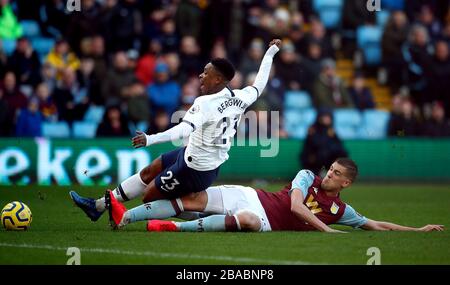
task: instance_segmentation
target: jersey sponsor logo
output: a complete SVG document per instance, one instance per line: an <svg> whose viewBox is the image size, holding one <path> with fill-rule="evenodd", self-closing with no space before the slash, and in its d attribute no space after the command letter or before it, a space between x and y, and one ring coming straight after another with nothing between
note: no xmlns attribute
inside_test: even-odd
<svg viewBox="0 0 450 285"><path fill-rule="evenodd" d="M219 113L223 113L228 107L235 106L240 108L243 110L244 110L249 106L241 100L237 98L231 98L227 100L226 100L220 104L220 105L217 110L218 110Z"/></svg>
<svg viewBox="0 0 450 285"><path fill-rule="evenodd" d="M322 210L319 206L318 208L319 205L317 201L314 201L314 196L312 195L310 195L306 202L306 205L314 215L315 214L322 212Z"/></svg>
<svg viewBox="0 0 450 285"><path fill-rule="evenodd" d="M200 108L200 106L198 105L194 105L194 107L193 105L189 111L191 114L195 114L195 113L199 112Z"/></svg>
<svg viewBox="0 0 450 285"><path fill-rule="evenodd" d="M337 214L339 210L339 207L334 201L330 209L330 212L335 215L336 214Z"/></svg>

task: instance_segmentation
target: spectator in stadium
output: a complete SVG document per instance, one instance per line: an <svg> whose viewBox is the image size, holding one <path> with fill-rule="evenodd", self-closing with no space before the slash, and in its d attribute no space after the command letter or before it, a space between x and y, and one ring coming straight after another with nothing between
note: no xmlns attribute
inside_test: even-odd
<svg viewBox="0 0 450 285"><path fill-rule="evenodd" d="M53 93L52 97L57 107L60 120L65 120L70 124L74 121L83 119L84 115L88 108L90 103L89 98L86 92L80 88L80 85L77 79L75 71L70 68L66 68L63 72L62 76L61 85L56 88Z"/></svg>
<svg viewBox="0 0 450 285"><path fill-rule="evenodd" d="M82 13L71 13L69 23L67 30L65 34L69 42L71 47L76 54L81 55L81 44L83 39L91 37L101 32L101 28L99 16L100 14L100 4L93 0L85 0L81 2L81 9Z"/></svg>
<svg viewBox="0 0 450 285"><path fill-rule="evenodd" d="M295 49L304 55L305 49L304 45L305 43L304 19L303 15L299 12L298 11L294 11L291 15L291 19L289 29L288 36L290 40L291 40L295 47Z"/></svg>
<svg viewBox="0 0 450 285"><path fill-rule="evenodd" d="M162 132L166 130L170 127L171 123L170 117L167 112L163 109L159 109L155 112L153 120L151 122L149 129L149 134L156 134L160 132Z"/></svg>
<svg viewBox="0 0 450 285"><path fill-rule="evenodd" d="M56 70L50 63L46 62L43 64L42 64L40 76L41 76L41 80L46 83L50 91L52 94L57 85L56 76Z"/></svg>
<svg viewBox="0 0 450 285"><path fill-rule="evenodd" d="M299 55L295 51L295 46L290 42L284 42L281 50L279 58L275 62L275 67L277 75L282 81L288 90L298 90L303 89L302 73L299 59Z"/></svg>
<svg viewBox="0 0 450 285"><path fill-rule="evenodd" d="M424 124L423 129L423 135L427 137L450 137L450 122L445 116L445 111L442 102L436 101L432 103L431 114L431 118L427 120Z"/></svg>
<svg viewBox="0 0 450 285"><path fill-rule="evenodd" d="M411 29L410 33L408 36L408 41L403 45L402 50L403 59L405 62L407 73L407 84L410 90L411 95L416 104L421 105L427 102L427 97L424 92L427 88L429 83L428 79L429 71L431 65L432 59L431 55L433 51L427 30L422 25L414 25Z"/></svg>
<svg viewBox="0 0 450 285"><path fill-rule="evenodd" d="M129 86L124 88L123 95L123 100L126 104L128 118L131 122L135 123L142 122L148 122L150 118L149 100L146 91L145 86L139 82L135 82Z"/></svg>
<svg viewBox="0 0 450 285"><path fill-rule="evenodd" d="M112 105L107 107L103 118L97 129L96 136L99 137L126 137L130 135L130 132L128 126L128 121L118 105Z"/></svg>
<svg viewBox="0 0 450 285"><path fill-rule="evenodd" d="M393 111L391 114L389 123L388 128L388 136L406 137L417 136L421 134L420 127L420 123L416 116L414 112L414 106L409 98L400 98L398 103L398 107L393 109Z"/></svg>
<svg viewBox="0 0 450 285"><path fill-rule="evenodd" d="M167 114L171 116L174 111L176 111L180 103L181 92L179 84L171 80L170 81L168 65L163 62L161 62L156 65L155 72L155 82L148 86L147 91L152 110L155 111L160 108L164 109Z"/></svg>
<svg viewBox="0 0 450 285"><path fill-rule="evenodd" d="M178 83L180 82L180 74L179 70L180 66L180 59L178 53L174 52L170 52L172 53L167 53L163 55L163 61L168 65L170 78Z"/></svg>
<svg viewBox="0 0 450 285"><path fill-rule="evenodd" d="M375 105L372 94L371 90L365 86L365 79L362 73L356 73L353 79L353 83L349 90L350 95L354 103L356 108L361 111L368 109L374 109Z"/></svg>
<svg viewBox="0 0 450 285"><path fill-rule="evenodd" d="M447 112L450 111L450 90L449 86L450 70L450 58L449 45L450 43L441 40L436 42L435 47L435 53L432 60L431 71L430 78L429 91L426 95L432 100L437 100L442 101Z"/></svg>
<svg viewBox="0 0 450 285"><path fill-rule="evenodd" d="M47 83L43 82L39 83L36 88L35 94L38 99L39 103L39 109L45 121L57 121L58 119L58 112L57 107L53 101L53 98L49 95L51 95L51 92L49 88Z"/></svg>
<svg viewBox="0 0 450 285"><path fill-rule="evenodd" d="M0 3L0 39L16 39L22 36L23 32L22 28L13 9L11 3L10 5L10 0L1 0Z"/></svg>
<svg viewBox="0 0 450 285"><path fill-rule="evenodd" d="M438 19L435 16L435 14L431 6L427 5L422 5L420 9L420 12L418 18L418 24L422 25L426 28L431 39L434 40L438 39L441 35L442 31L442 26Z"/></svg>
<svg viewBox="0 0 450 285"><path fill-rule="evenodd" d="M371 25L375 24L376 18L375 19L376 14L368 10L366 1L354 0L345 0L344 3L342 19L343 27L346 30L350 30L355 32L358 27L365 25Z"/></svg>
<svg viewBox="0 0 450 285"><path fill-rule="evenodd" d="M321 63L323 59L322 48L319 44L314 42L310 42L308 48L307 55L301 58L300 64L301 66L304 79L304 89L308 91L311 95L312 91L312 87L314 82L319 76L321 69Z"/></svg>
<svg viewBox="0 0 450 285"><path fill-rule="evenodd" d="M10 71L7 71L4 77L2 86L0 86L1 91L8 107L6 114L7 123L4 128L6 135L14 135L14 128L16 121L17 111L23 108L26 108L27 104L27 99L25 95L20 91L16 81L16 77L14 73Z"/></svg>
<svg viewBox="0 0 450 285"><path fill-rule="evenodd" d="M320 74L313 84L313 91L312 95L314 104L318 108L353 108L354 105L345 85L344 87L344 82L336 74L336 65L334 60L330 59L324 59L321 64L322 69Z"/></svg>
<svg viewBox="0 0 450 285"><path fill-rule="evenodd" d="M419 228L404 226L384 221L369 219L355 211L354 208L340 199L340 193L345 189L351 186L358 176L358 168L355 162L347 158L338 158L333 163L323 178L306 169L299 171L293 181L278 192L273 193L258 189L236 185L229 185L215 186L198 193L171 200L160 200L139 206L127 211L125 207L113 197L111 200L112 214L121 213L122 219L119 228L137 221L150 220L147 224L147 231L199 232L244 231L261 232L276 231L318 231L332 233L342 233L342 231L331 228L330 224L339 224L365 230L380 231L414 231L427 232L444 230L444 225L426 225ZM173 217L185 211L195 211L201 219L185 222L155 220Z"/></svg>
<svg viewBox="0 0 450 285"><path fill-rule="evenodd" d="M54 0L52 1L45 1L43 6L40 10L40 15L41 29L44 36L56 38L61 38L66 31L69 23L70 17L67 16L67 11L66 7L67 2L63 0Z"/></svg>
<svg viewBox="0 0 450 285"><path fill-rule="evenodd" d="M103 100L106 105L116 104L120 104L122 101L122 97L127 88L137 82L137 79L133 71L129 69L127 56L125 52L119 51L114 54L113 63L113 68L109 69L105 78L102 85L102 94Z"/></svg>
<svg viewBox="0 0 450 285"><path fill-rule="evenodd" d="M240 68L239 69L242 74L243 78L246 78L250 73L257 72L259 67L259 64L264 54L264 44L262 40L257 38L256 38L254 39L253 39L248 49L248 50L243 56L241 60Z"/></svg>
<svg viewBox="0 0 450 285"><path fill-rule="evenodd" d="M381 47L382 47L382 55L383 61L388 73L388 84L394 88L394 90L399 88L403 83L404 78L403 77L404 62L402 56L402 46L407 38L409 27L406 15L403 11L394 11L390 16L383 32Z"/></svg>
<svg viewBox="0 0 450 285"><path fill-rule="evenodd" d="M194 37L190 36L185 36L181 39L180 56L180 61L181 63L180 68L181 82L183 83L188 78L192 76L196 76L201 73L203 68L202 63L200 59L200 49L198 45L197 41Z"/></svg>
<svg viewBox="0 0 450 285"><path fill-rule="evenodd" d="M37 54L33 49L28 39L24 37L22 37L17 40L16 48L12 55L8 58L8 69L13 71L15 74L19 85L29 85L35 87L40 81L40 70L41 66L39 58Z"/></svg>
<svg viewBox="0 0 450 285"><path fill-rule="evenodd" d="M3 41L0 40L0 78L3 78L7 70L7 67L8 57L4 49L4 45Z"/></svg>
<svg viewBox="0 0 450 285"><path fill-rule="evenodd" d="M153 82L154 78L154 71L156 64L157 57L156 57L155 53L152 48L152 44L150 43L149 43L147 48L142 56L138 59L136 68L135 73L136 76L142 84L147 85L148 85Z"/></svg>
<svg viewBox="0 0 450 285"><path fill-rule="evenodd" d="M138 8L138 4L136 0L121 0L114 9L110 19L106 26L113 31L109 34L111 37L111 43L113 51L127 50L140 47L140 39L143 28L143 22L142 15Z"/></svg>
<svg viewBox="0 0 450 285"><path fill-rule="evenodd" d="M333 127L333 116L331 110L325 109L321 109L318 114L315 123L309 127L307 136L302 150L300 156L301 165L306 169L310 169L315 173L320 174L323 169L327 169L336 158L346 156L347 152Z"/></svg>
<svg viewBox="0 0 450 285"><path fill-rule="evenodd" d="M336 57L334 48L333 48L330 37L327 34L327 32L322 22L316 18L311 19L311 28L309 32L305 36L305 41L303 47L303 49L299 51L303 54L307 54L307 49L311 43L316 43L320 45L322 49L322 56L325 58L334 58Z"/></svg>
<svg viewBox="0 0 450 285"><path fill-rule="evenodd" d="M71 68L72 70L76 70L80 67L80 62L78 58L74 53L70 51L70 47L68 43L65 39L58 39L54 47L51 51L46 57L45 62L48 62L52 67L56 69L56 78L58 81L62 79L63 73L67 68Z"/></svg>
<svg viewBox="0 0 450 285"><path fill-rule="evenodd" d="M202 12L199 7L197 3L199 1L191 0L182 0L178 6L175 17L176 25L177 30L182 37L188 36L192 36L194 38L199 38L201 30L201 22Z"/></svg>
<svg viewBox="0 0 450 285"><path fill-rule="evenodd" d="M31 97L28 102L27 108L21 109L19 113L16 128L16 136L21 137L38 137L42 135L42 125L43 117L39 109L39 99L35 97Z"/></svg>
<svg viewBox="0 0 450 285"><path fill-rule="evenodd" d="M162 51L165 53L178 51L179 43L180 39L179 38L176 30L176 26L174 20L170 18L168 18L162 23L161 30L160 40L162 45Z"/></svg>
<svg viewBox="0 0 450 285"><path fill-rule="evenodd" d="M104 103L101 91L102 91L102 84L106 76L108 69L108 64L105 51L105 43L104 38L100 35L96 35L90 38L91 42L91 51L88 57L92 59L94 64L92 72L90 76L90 92L89 96L91 100L91 102L97 105L102 105Z"/></svg>
<svg viewBox="0 0 450 285"><path fill-rule="evenodd" d="M0 137L7 136L8 134L8 126L10 123L8 120L8 113L9 111L6 99L5 99L3 90L0 87Z"/></svg>

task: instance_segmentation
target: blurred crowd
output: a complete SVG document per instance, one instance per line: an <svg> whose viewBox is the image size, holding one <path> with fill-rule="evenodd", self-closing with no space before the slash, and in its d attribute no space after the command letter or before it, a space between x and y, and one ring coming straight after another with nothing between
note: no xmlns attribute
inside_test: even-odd
<svg viewBox="0 0 450 285"><path fill-rule="evenodd" d="M365 86L365 79L372 70L363 66L355 71L352 83L348 87L336 71L336 60L340 57L352 58L357 51L355 39L342 37L344 31L355 31L359 26L375 24L375 12L367 12L365 0L345 0L342 16L342 26L338 29L327 29L313 9L313 0L290 1L284 0L81 0L81 11L68 11L65 0L0 0L0 38L3 45L0 50L0 136L41 136L43 122L67 122L70 126L75 122L84 120L87 111L94 106L102 106L106 110L96 130L96 136L127 136L143 122L149 134L162 131L172 126L171 115L178 110L187 110L198 95L199 83L198 76L211 58L227 57L236 65L237 73L230 85L234 90L252 83L269 41L273 38L283 38L283 46L274 63L274 68L263 96L251 109L258 111L283 110L286 91L305 91L318 111L341 108L354 108L361 111L377 107L370 89ZM382 62L376 67L387 74L385 83L392 89L392 114L389 126L389 136L450 136L449 118L450 112L450 59L449 55L450 33L449 1L432 1L408 0L404 10L391 12L383 32L382 43ZM38 52L21 24L25 19L39 24L39 37L54 39L54 43L48 53ZM7 54L4 47L7 40L15 40L15 48L11 54ZM284 122L280 120L280 136L289 136L284 130Z"/></svg>

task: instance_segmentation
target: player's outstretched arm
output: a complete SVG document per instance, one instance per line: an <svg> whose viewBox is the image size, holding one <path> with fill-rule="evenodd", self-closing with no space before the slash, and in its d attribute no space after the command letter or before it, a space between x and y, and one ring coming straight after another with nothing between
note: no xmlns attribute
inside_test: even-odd
<svg viewBox="0 0 450 285"><path fill-rule="evenodd" d="M444 225L427 225L419 228L404 226L388 222L382 221L377 221L368 219L367 223L360 227L365 230L380 231L418 231L422 232L439 231L443 231L444 229Z"/></svg>
<svg viewBox="0 0 450 285"><path fill-rule="evenodd" d="M268 81L272 65L273 59L273 58L279 50L279 49L281 45L281 40L279 39L273 39L270 43L268 49L265 54L263 58L258 72L254 81L253 86L257 89L258 93L258 98L260 95L263 91Z"/></svg>
<svg viewBox="0 0 450 285"><path fill-rule="evenodd" d="M182 122L170 129L160 133L152 135L146 135L144 132L136 131L136 136L132 138L132 143L133 147L138 148L151 145L165 142L169 141L173 141L184 138L189 136L192 131L194 130L192 126L184 122Z"/></svg>
<svg viewBox="0 0 450 285"><path fill-rule="evenodd" d="M314 227L318 230L323 232L336 233L345 233L345 232L333 229L328 226L319 219L303 204L304 198L302 193L300 189L294 189L291 194L291 210L297 217L303 221L305 221Z"/></svg>

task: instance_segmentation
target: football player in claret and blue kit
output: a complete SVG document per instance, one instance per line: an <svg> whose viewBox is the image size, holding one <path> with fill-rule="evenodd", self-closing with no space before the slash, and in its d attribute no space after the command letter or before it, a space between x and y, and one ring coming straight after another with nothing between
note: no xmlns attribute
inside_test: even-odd
<svg viewBox="0 0 450 285"><path fill-rule="evenodd" d="M147 231L183 231L190 232L213 231L308 231L315 230L333 233L343 232L332 228L330 224L339 224L367 230L388 231L444 231L444 225L426 225L420 228L409 227L383 221L371 220L357 213L351 206L340 199L340 194L342 190L350 186L356 178L358 169L354 161L347 158L339 158L332 165L323 179L308 170L300 170L291 183L278 192L273 193L258 189L236 185L227 185L211 187L195 195L188 195L176 200L169 201L161 200L152 202L150 207L146 204L137 207L126 211L121 203L115 200L111 201L112 211L116 217L122 217L119 222L121 227L132 222L148 220ZM164 221L159 219L167 218L177 215L183 210L204 212L206 217L191 221L183 222ZM159 209L163 203L175 206L164 217Z"/></svg>

